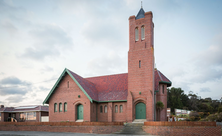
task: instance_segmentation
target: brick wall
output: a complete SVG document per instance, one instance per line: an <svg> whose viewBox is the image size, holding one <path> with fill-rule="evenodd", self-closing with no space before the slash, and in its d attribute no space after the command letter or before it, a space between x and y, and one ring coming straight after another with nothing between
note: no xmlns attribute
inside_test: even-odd
<svg viewBox="0 0 222 136"><path fill-rule="evenodd" d="M113 107L112 105L113 109L112 107L113 111L112 109L113 117L113 121L116 122L125 122L126 120L127 105L127 103L125 102L117 102L113 103ZM120 105L124 106L123 107L123 110L121 114L120 111ZM118 112L115 112L115 105L119 106L118 107Z"/></svg>
<svg viewBox="0 0 222 136"><path fill-rule="evenodd" d="M135 16L131 16L129 19L129 37L130 41L129 42L128 63L128 93L127 104L128 102L127 109L127 114L127 121L130 122L134 120L135 118L135 107L136 103L141 102L145 103L146 105L146 118L149 122L150 121L154 120L154 111L153 107L154 103L153 99L154 97L154 60L153 39L153 31L152 12L146 12L144 18L139 19L135 20ZM145 39L141 41L141 27L144 26L145 28ZM139 32L139 41L135 41L135 28L138 28ZM139 67L139 61L141 61L141 67Z"/></svg>
<svg viewBox="0 0 222 136"><path fill-rule="evenodd" d="M80 104L84 105L83 106L83 117L84 121L91 121L92 118L90 117L91 109L91 105L89 100L87 97L73 80L67 73L63 78L53 94L52 95L49 102L49 121L52 122L71 121L76 121L77 119L77 106ZM65 101L67 104L67 112L64 112L64 105ZM54 112L54 103L57 103L57 112ZM62 103L62 112L59 112L59 103ZM67 84L67 83L69 80L69 88ZM80 98L77 96L80 95Z"/></svg>
<svg viewBox="0 0 222 136"><path fill-rule="evenodd" d="M156 135L173 136L177 136L175 135L181 136L179 135L186 136L194 136L192 135L199 136L221 136L221 126L214 127L210 126L143 126L143 130L147 133L152 135Z"/></svg>
<svg viewBox="0 0 222 136"><path fill-rule="evenodd" d="M106 114L104 111L104 108L106 105L108 109L108 103L99 103L97 106L97 112L98 116L97 114L98 122L108 122L108 110ZM102 112L100 112L100 108L102 105Z"/></svg>
<svg viewBox="0 0 222 136"><path fill-rule="evenodd" d="M164 109L161 110L160 113L156 110L156 112L157 118L156 116L157 121L167 121L167 85L165 84L159 84L159 91L156 95L156 102L160 101L163 102L164 106ZM164 89L164 93L163 94L163 89ZM164 85L164 88L163 87Z"/></svg>
<svg viewBox="0 0 222 136"><path fill-rule="evenodd" d="M91 103L91 108L92 106L91 111L91 120L92 122L96 122L97 120L97 114L96 116L97 112L97 108L98 108L96 103Z"/></svg>
<svg viewBox="0 0 222 136"><path fill-rule="evenodd" d="M54 132L67 132L84 133L91 133L104 134L108 134L113 133L119 131L124 127L122 126L18 126L12 125L14 126L2 126L0 127L0 131L37 131Z"/></svg>
<svg viewBox="0 0 222 136"><path fill-rule="evenodd" d="M123 123L119 122L102 123L100 122L77 122L79 123L73 122L30 122L21 122L17 123L7 122L3 122L5 123L0 123L0 131L37 131L56 132L66 132L85 133L91 133L104 134L108 134L113 133L119 131L124 128Z"/></svg>

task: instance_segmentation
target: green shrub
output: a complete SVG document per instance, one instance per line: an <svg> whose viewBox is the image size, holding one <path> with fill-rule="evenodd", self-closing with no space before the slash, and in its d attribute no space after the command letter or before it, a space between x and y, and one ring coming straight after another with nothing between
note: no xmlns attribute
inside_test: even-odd
<svg viewBox="0 0 222 136"><path fill-rule="evenodd" d="M197 120L196 119L195 116L190 116L190 120L193 121Z"/></svg>
<svg viewBox="0 0 222 136"><path fill-rule="evenodd" d="M213 121L217 120L217 114L210 114L206 119L209 121Z"/></svg>
<svg viewBox="0 0 222 136"><path fill-rule="evenodd" d="M196 121L200 120L200 116L199 116L198 112L193 111L193 113L192 111L189 115L191 121Z"/></svg>
<svg viewBox="0 0 222 136"><path fill-rule="evenodd" d="M222 122L222 112L220 113L218 113L217 116L217 122Z"/></svg>
<svg viewBox="0 0 222 136"><path fill-rule="evenodd" d="M204 112L198 112L199 115L202 119L204 116Z"/></svg>
<svg viewBox="0 0 222 136"><path fill-rule="evenodd" d="M218 113L222 112L222 107L221 105L218 109Z"/></svg>

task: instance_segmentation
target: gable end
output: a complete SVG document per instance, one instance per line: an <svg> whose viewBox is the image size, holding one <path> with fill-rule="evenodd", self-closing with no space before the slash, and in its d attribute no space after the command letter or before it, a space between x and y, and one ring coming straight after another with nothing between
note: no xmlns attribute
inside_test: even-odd
<svg viewBox="0 0 222 136"><path fill-rule="evenodd" d="M55 84L49 93L46 98L43 102L43 106L45 104L49 104L49 100L50 98L53 94L60 82L67 72L68 74L78 86L80 88L90 101L91 102L93 102L92 98L91 98L79 83L73 76L66 67L64 70L57 81L56 82Z"/></svg>

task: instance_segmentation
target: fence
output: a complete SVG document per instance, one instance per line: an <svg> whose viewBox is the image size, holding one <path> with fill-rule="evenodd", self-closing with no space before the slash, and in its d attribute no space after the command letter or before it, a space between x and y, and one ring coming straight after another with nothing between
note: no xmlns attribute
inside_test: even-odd
<svg viewBox="0 0 222 136"><path fill-rule="evenodd" d="M0 122L0 126L6 126L10 125L21 126L44 126L42 125L47 126L45 125L52 126L123 126L123 122Z"/></svg>
<svg viewBox="0 0 222 136"><path fill-rule="evenodd" d="M158 122L144 122L144 126L212 126L216 127L216 125L217 127L216 122L193 122L185 121L173 122L169 122L162 121Z"/></svg>

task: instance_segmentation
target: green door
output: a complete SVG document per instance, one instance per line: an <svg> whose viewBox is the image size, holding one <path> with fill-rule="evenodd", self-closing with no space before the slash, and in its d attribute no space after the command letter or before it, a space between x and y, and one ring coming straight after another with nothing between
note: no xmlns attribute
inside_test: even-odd
<svg viewBox="0 0 222 136"><path fill-rule="evenodd" d="M146 105L144 103L140 102L141 103L136 104L136 119L146 119Z"/></svg>
<svg viewBox="0 0 222 136"><path fill-rule="evenodd" d="M77 110L77 119L83 119L83 105L79 104L81 105L78 105Z"/></svg>

